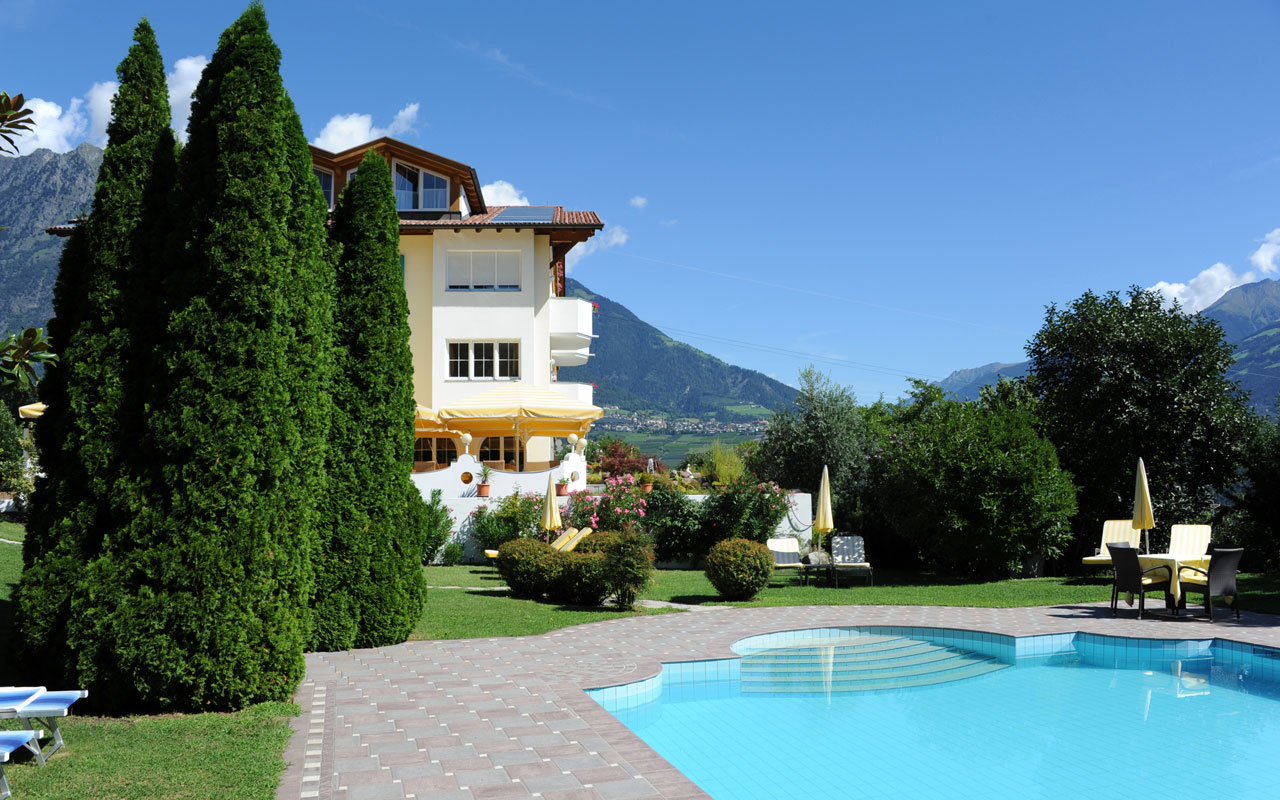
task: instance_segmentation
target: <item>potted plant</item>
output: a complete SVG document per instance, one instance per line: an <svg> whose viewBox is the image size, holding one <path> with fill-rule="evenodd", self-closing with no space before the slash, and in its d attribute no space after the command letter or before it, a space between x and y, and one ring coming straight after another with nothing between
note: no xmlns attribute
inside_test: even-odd
<svg viewBox="0 0 1280 800"><path fill-rule="evenodd" d="M556 484L556 496L567 496L568 492L568 477L561 477Z"/></svg>
<svg viewBox="0 0 1280 800"><path fill-rule="evenodd" d="M492 474L491 468L486 465L480 467L478 478L479 482L476 488L477 497L488 497L490 493L490 488L489 481Z"/></svg>
<svg viewBox="0 0 1280 800"><path fill-rule="evenodd" d="M651 473L643 472L636 475L636 483L640 485L644 493L649 493L652 491L655 478Z"/></svg>

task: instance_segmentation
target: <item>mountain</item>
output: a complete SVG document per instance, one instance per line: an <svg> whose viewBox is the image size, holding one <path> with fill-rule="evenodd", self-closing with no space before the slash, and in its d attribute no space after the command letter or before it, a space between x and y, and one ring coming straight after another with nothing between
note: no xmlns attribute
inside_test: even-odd
<svg viewBox="0 0 1280 800"><path fill-rule="evenodd" d="M86 143L67 153L56 154L44 148L25 156L0 159L0 227L4 228L0 233L0 334L28 326L44 327L52 314L51 297L64 239L45 234L46 227L87 213L91 206L97 173L102 161L102 150Z"/></svg>
<svg viewBox="0 0 1280 800"><path fill-rule="evenodd" d="M1280 280L1267 279L1233 288L1200 313L1217 321L1223 327L1228 341L1237 344L1268 326L1280 320Z"/></svg>
<svg viewBox="0 0 1280 800"><path fill-rule="evenodd" d="M765 414L749 405L771 409L791 405L797 391L757 372L732 366L692 347L670 339L619 304L569 279L567 291L598 303L596 354L585 366L560 371L565 380L597 383L596 402L633 411L665 412L673 416L714 417L722 421L755 419ZM0 334L25 326L45 326L51 314L51 296L64 239L46 234L45 228L88 213L103 150L86 143L63 155L44 150L16 158L0 158L0 226L7 228L0 232Z"/></svg>
<svg viewBox="0 0 1280 800"><path fill-rule="evenodd" d="M1225 332L1227 341L1237 347L1235 364L1228 372L1228 376L1238 381L1249 394L1256 409L1264 413L1274 413L1280 389L1280 280L1267 279L1233 288L1200 313L1220 324ZM982 386L994 383L999 375L1012 378L1028 374L1029 363L1025 361L1011 364L995 363L976 368L955 371L937 385L963 399L976 399Z"/></svg>
<svg viewBox="0 0 1280 800"><path fill-rule="evenodd" d="M561 380L596 383L595 401L597 405L615 405L628 410L665 412L677 416L715 416L721 420L756 418L761 414L731 407L753 405L773 409L792 405L798 391L758 372L730 365L682 342L677 342L643 321L621 304L597 294L570 277L566 284L566 294L599 303L594 332L599 336L592 348L594 355L585 366L560 369Z"/></svg>

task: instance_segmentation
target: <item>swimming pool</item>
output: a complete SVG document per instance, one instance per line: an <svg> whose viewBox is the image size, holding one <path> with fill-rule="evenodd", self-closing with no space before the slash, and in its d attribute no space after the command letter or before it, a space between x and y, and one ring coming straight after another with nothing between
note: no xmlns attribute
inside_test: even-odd
<svg viewBox="0 0 1280 800"><path fill-rule="evenodd" d="M1271 768L1280 754L1280 651L1222 640L1136 640L1080 633L1018 638L941 629L868 627L809 629L747 638L733 646L742 658L670 664L648 681L588 691L589 695L717 800L804 797L1058 798L1132 795L1261 797L1275 794Z"/></svg>

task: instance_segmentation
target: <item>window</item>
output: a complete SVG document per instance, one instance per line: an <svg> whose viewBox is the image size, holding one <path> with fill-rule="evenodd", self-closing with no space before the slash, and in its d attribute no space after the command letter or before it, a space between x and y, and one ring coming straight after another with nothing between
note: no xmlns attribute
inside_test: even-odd
<svg viewBox="0 0 1280 800"><path fill-rule="evenodd" d="M519 251L449 251L447 255L446 277L448 290L505 291L520 291L520 281L521 255Z"/></svg>
<svg viewBox="0 0 1280 800"><path fill-rule="evenodd" d="M494 375L494 343L475 343L473 347L474 357L474 377L483 377L492 378Z"/></svg>
<svg viewBox="0 0 1280 800"><path fill-rule="evenodd" d="M498 377L514 379L519 377L519 366L518 343L510 342L502 342L497 344L498 356Z"/></svg>
<svg viewBox="0 0 1280 800"><path fill-rule="evenodd" d="M420 437L415 439L414 462L433 462L439 465L446 466L457 460L457 446L452 439L444 437Z"/></svg>
<svg viewBox="0 0 1280 800"><path fill-rule="evenodd" d="M497 462L514 467L518 469L522 464L522 458L515 437L487 437L481 441L479 448L479 461L484 462Z"/></svg>
<svg viewBox="0 0 1280 800"><path fill-rule="evenodd" d="M332 208L334 204L333 192L334 184L334 176L332 172L318 168L313 168L313 171L319 183L328 207Z"/></svg>
<svg viewBox="0 0 1280 800"><path fill-rule="evenodd" d="M449 378L492 379L515 380L520 378L519 342L453 342L448 344L449 364Z"/></svg>
<svg viewBox="0 0 1280 800"><path fill-rule="evenodd" d="M466 378L470 376L469 363L470 365L469 343L449 343L449 355L450 377L456 377Z"/></svg>
<svg viewBox="0 0 1280 800"><path fill-rule="evenodd" d="M448 210L448 179L396 161L393 170L393 180L397 206L397 210Z"/></svg>

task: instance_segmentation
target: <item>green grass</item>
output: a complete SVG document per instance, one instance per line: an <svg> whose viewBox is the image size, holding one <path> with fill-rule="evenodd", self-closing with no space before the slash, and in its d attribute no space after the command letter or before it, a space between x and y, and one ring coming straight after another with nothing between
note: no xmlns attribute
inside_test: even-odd
<svg viewBox="0 0 1280 800"><path fill-rule="evenodd" d="M667 611L641 609L631 612L594 608L586 608L514 598L508 592L478 591L463 589L430 589L426 610L410 638L417 640L430 640L532 635L580 624L643 614L663 613ZM464 569L457 567L432 569Z"/></svg>
<svg viewBox="0 0 1280 800"><path fill-rule="evenodd" d="M837 589L824 578L802 586L799 574L778 570L769 584L753 601L728 603L721 598L701 571L661 570L644 596L650 599L694 605L777 606L814 605L920 605L1006 608L1056 605L1110 601L1110 576L1045 578L983 582L968 582L936 575L876 570L876 586L868 586L863 576L845 575ZM1280 614L1280 575L1241 574L1240 587L1246 610ZM1191 609L1197 614L1199 595L1192 595Z"/></svg>
<svg viewBox="0 0 1280 800"><path fill-rule="evenodd" d="M486 565L461 565L453 567L433 566L424 568L424 573L429 586L446 586L472 588L495 587L505 586L504 582L494 567Z"/></svg>
<svg viewBox="0 0 1280 800"><path fill-rule="evenodd" d="M12 541L22 542L25 537L25 527L17 523L6 521L0 521L0 539L4 539Z"/></svg>
<svg viewBox="0 0 1280 800"><path fill-rule="evenodd" d="M205 799L236 798L269 800L275 796L279 778L285 767L282 755L290 736L289 719L300 712L295 704L267 703L229 714L214 713L123 718L70 717L60 722L67 745L42 768L32 760L5 764L15 799L36 800L43 798L92 798L96 800ZM6 720L8 730L20 727Z"/></svg>

